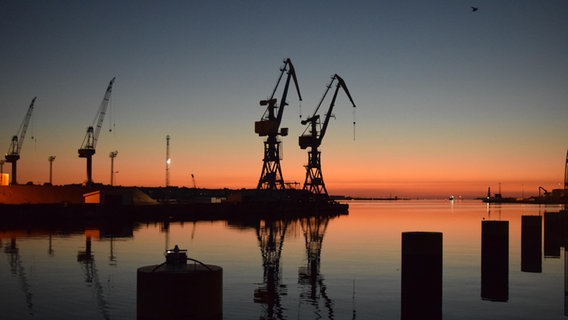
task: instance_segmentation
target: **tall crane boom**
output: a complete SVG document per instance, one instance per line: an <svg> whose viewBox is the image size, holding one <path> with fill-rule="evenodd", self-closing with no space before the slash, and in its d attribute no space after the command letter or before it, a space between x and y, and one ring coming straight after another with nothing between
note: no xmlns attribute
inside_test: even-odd
<svg viewBox="0 0 568 320"><path fill-rule="evenodd" d="M305 149L308 147L319 147L325 135L332 113L338 93L341 87L347 95L354 109L356 106L348 89L343 79L339 75L335 74L332 78L331 82L326 86L326 90L312 116L305 120L301 121L302 125L310 124L310 126L306 128L303 135L299 139L300 148ZM335 80L337 80L337 84L329 107L318 134L317 126L321 117L317 113ZM309 128L310 132L306 134Z"/></svg>
<svg viewBox="0 0 568 320"><path fill-rule="evenodd" d="M101 103L93 121L92 125L88 127L86 134L80 149L95 149L102 126L106 112L110 99L112 91L112 87L114 83L116 77L113 77L109 83L106 90L104 97Z"/></svg>
<svg viewBox="0 0 568 320"><path fill-rule="evenodd" d="M255 132L260 136L267 136L264 146L264 151L263 166L257 189L265 189L272 190L285 189L284 181L282 175L280 163L280 147L281 141L278 140L278 136L286 136L288 133L288 128L280 128L284 109L287 104L286 100L291 80L293 80L300 102L302 99L299 88L295 69L290 59L286 59L283 66L280 70L280 74L271 95L268 99L259 101L261 106L268 106L260 121L255 121ZM288 73L286 79L279 106L278 101L274 97L284 75L284 73Z"/></svg>
<svg viewBox="0 0 568 320"><path fill-rule="evenodd" d="M284 65L280 70L280 74L275 86L270 97L268 99L259 101L261 106L268 106L260 120L255 122L255 133L259 134L259 136L268 136L272 134L277 135L277 134L286 135L285 131L278 133L283 115L284 108L287 104L286 100L291 79L293 79L300 102L302 99L294 66L289 58L284 61ZM277 100L274 96L285 72L288 74L284 88L282 92L282 96L280 100L280 105L277 107Z"/></svg>
<svg viewBox="0 0 568 320"><path fill-rule="evenodd" d="M19 128L17 133L12 138L8 153L4 156L7 162L11 163L12 167L12 171L11 184L17 184L17 162L20 158L20 153L22 148L29 123L30 122L35 102L37 97L34 97L31 102L29 106L26 114Z"/></svg>
<svg viewBox="0 0 568 320"><path fill-rule="evenodd" d="M568 150L566 154L565 166L565 170L564 185L564 190L568 190Z"/></svg>
<svg viewBox="0 0 568 320"><path fill-rule="evenodd" d="M81 158L87 158L87 179L85 184L89 185L93 183L92 178L92 157L95 153L96 144L98 140L98 138L110 99L112 91L112 87L116 77L113 77L109 83L105 92L104 97L100 105L92 125L87 128L87 131L81 146L78 150L79 156Z"/></svg>
<svg viewBox="0 0 568 320"><path fill-rule="evenodd" d="M299 138L299 144L302 149L311 148L308 152L308 163L306 166L306 175L303 189L307 190L320 197L328 199L329 197L323 179L321 168L321 152L317 149L321 144L327 130L338 93L341 87L347 95L354 109L356 106L344 81L341 77L335 74L332 78L312 116L305 120L301 121L302 125L310 124ZM337 83L331 102L318 133L318 125L320 125L320 116L318 112L326 96L333 84L336 79Z"/></svg>
<svg viewBox="0 0 568 320"><path fill-rule="evenodd" d="M7 155L19 155L21 151L24 141L27 130L32 114L34 107L35 102L37 97L34 97L31 102L28 109L26 114L18 130L17 134L12 137L10 148Z"/></svg>

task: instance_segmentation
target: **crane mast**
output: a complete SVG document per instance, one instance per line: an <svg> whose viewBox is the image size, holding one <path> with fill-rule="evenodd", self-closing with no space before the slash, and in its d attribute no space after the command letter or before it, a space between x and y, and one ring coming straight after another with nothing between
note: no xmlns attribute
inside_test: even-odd
<svg viewBox="0 0 568 320"><path fill-rule="evenodd" d="M92 157L95 153L96 149L96 146L104 118L110 99L112 91L112 87L115 80L114 76L109 83L107 88L103 99L100 105L92 125L87 128L86 134L83 141L81 146L78 150L79 158L86 158L86 163L87 179L85 183L87 185L93 184L92 177Z"/></svg>
<svg viewBox="0 0 568 320"><path fill-rule="evenodd" d="M17 133L12 138L10 146L8 153L6 153L5 158L7 162L11 163L12 169L12 175L10 184L14 185L17 184L17 162L20 158L20 153L22 148L29 123L30 122L35 102L37 97L34 97L31 102L29 106L26 114L19 128Z"/></svg>
<svg viewBox="0 0 568 320"><path fill-rule="evenodd" d="M255 121L255 132L260 136L266 136L267 138L264 142L264 151L263 166L257 188L258 189L276 190L285 189L280 162L280 150L281 142L277 136L286 136L288 133L288 128L280 128L284 109L287 104L286 100L291 79L293 79L300 102L302 100L294 67L290 59L286 59L283 66L280 70L280 75L269 99L259 101L261 106L268 106L260 121ZM287 73L286 79L279 106L275 95L278 87L285 73Z"/></svg>
<svg viewBox="0 0 568 320"><path fill-rule="evenodd" d="M565 172L564 183L564 187L565 193L567 189L568 191L568 150L566 154L565 167Z"/></svg>
<svg viewBox="0 0 568 320"><path fill-rule="evenodd" d="M323 178L321 167L321 152L317 149L321 144L326 132L332 113L338 93L341 87L347 95L354 109L356 107L349 91L343 79L336 74L332 78L321 99L312 116L305 120L300 121L302 125L310 124L299 138L299 144L302 149L311 148L308 152L308 162L306 166L306 175L304 183L303 190L307 190L316 195L327 199L329 196ZM317 113L335 80L337 80L337 84L329 107L325 115L323 125L320 121L320 115Z"/></svg>

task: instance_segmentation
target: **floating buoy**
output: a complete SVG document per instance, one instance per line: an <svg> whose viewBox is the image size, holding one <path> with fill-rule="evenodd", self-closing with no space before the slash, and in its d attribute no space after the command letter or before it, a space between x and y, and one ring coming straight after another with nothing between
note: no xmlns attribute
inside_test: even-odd
<svg viewBox="0 0 568 320"><path fill-rule="evenodd" d="M137 319L223 319L222 309L223 298L222 289L222 268L214 265L208 265L187 257L187 250L182 250L176 245L174 249L166 251L166 263L141 267L137 271Z"/></svg>

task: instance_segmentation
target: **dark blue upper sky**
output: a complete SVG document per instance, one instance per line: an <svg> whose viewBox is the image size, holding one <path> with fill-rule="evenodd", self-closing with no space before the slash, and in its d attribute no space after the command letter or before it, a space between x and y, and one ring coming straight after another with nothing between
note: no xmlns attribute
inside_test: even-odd
<svg viewBox="0 0 568 320"><path fill-rule="evenodd" d="M283 59L289 57L295 65L304 101L300 104L291 92L283 125L290 128L290 136L285 138L285 167L290 180L302 180L305 152L298 149L296 140L302 129L297 116L313 111L333 73L343 76L357 105L357 140L352 142L352 109L341 94L324 145L324 162L331 167L326 179L340 182L355 175L370 185L377 183L460 179L445 175L450 167L467 177L494 183L498 179L508 180L539 169L550 184L560 172L567 138L566 125L568 118L568 2L516 0L484 1L165 1L0 1L0 105L2 116L0 132L7 149L31 99L38 95L33 123L36 142L26 142L21 161L30 161L21 174L29 180L43 180L45 158L52 153L75 174L60 181L65 184L83 174L83 162L75 155L87 127L91 122L110 78L117 76L110 114L105 120L105 126L117 125L112 133L102 133L96 165L107 168L106 154L114 148L129 166L144 157L149 178L140 183L158 184L162 183L165 134L170 134L177 159L182 159L178 184L186 184L188 171L198 171L204 182L210 177L214 186L225 177L255 186L262 158L262 139L254 134L253 123L264 113L257 101L270 95ZM241 176L227 163L229 158L240 167ZM123 167L121 174L132 185L130 173ZM357 168L334 177L332 172ZM480 7L473 13L470 6Z"/></svg>

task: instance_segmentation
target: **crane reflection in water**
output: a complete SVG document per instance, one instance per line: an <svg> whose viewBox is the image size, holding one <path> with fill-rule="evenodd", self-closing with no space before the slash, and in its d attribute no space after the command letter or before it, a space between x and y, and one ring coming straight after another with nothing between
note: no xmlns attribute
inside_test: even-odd
<svg viewBox="0 0 568 320"><path fill-rule="evenodd" d="M285 220L259 220L256 229L256 233L261 252L263 264L263 284L254 291L254 302L263 305L263 314L260 319L284 319L284 309L281 302L281 297L287 294L287 290L286 285L280 283L281 277L280 264L280 260L285 237L289 222Z"/></svg>
<svg viewBox="0 0 568 320"><path fill-rule="evenodd" d="M100 313L104 319L110 319L110 308L107 301L108 291L106 294L100 279L94 253L92 249L92 240L108 239L110 246L109 251L110 253L108 258L110 266L117 267L117 256L115 250L115 240L121 238L125 239L133 237L133 225L129 224L119 225L110 225L98 228L85 229L85 250L79 250L77 254L77 260L81 265L85 276L84 280L88 287L92 288L93 293Z"/></svg>
<svg viewBox="0 0 568 320"><path fill-rule="evenodd" d="M320 272L320 261L323 240L330 218L329 216L313 216L300 219L301 227L304 235L307 259L307 265L299 268L298 273L298 283L305 289L300 295L301 301L305 301L315 308L316 314L320 314L320 298L323 298L324 304L328 313L329 319L334 319L334 303L327 294L327 289Z"/></svg>
<svg viewBox="0 0 568 320"><path fill-rule="evenodd" d="M33 317L34 314L33 309L33 302L32 300L33 296L24 265L21 258L19 250L16 243L16 237L11 237L9 245L4 248L5 253L10 255L10 268L11 274L17 276L21 287L22 292L24 293L28 314Z"/></svg>
<svg viewBox="0 0 568 320"><path fill-rule="evenodd" d="M299 295L300 304L305 303L310 306L314 307L314 314L321 318L320 298L322 299L329 319L334 319L334 302L327 294L326 286L320 272L320 258L324 235L331 216L312 216L296 219L262 219L257 221L255 225L256 234L262 256L263 266L263 282L254 292L254 302L262 305L260 319L286 319L286 313L281 299L288 294L287 284L281 283L282 277L280 266L284 242L288 230L300 227L304 236L306 252L306 266L299 267L298 274L298 283L302 291Z"/></svg>
<svg viewBox="0 0 568 320"><path fill-rule="evenodd" d="M100 238L100 230L91 230L87 229L85 232L85 251L79 251L77 255L77 260L83 268L85 276L85 283L93 289L97 304L104 319L110 319L109 308L105 298L103 287L101 284L92 249L92 237Z"/></svg>

